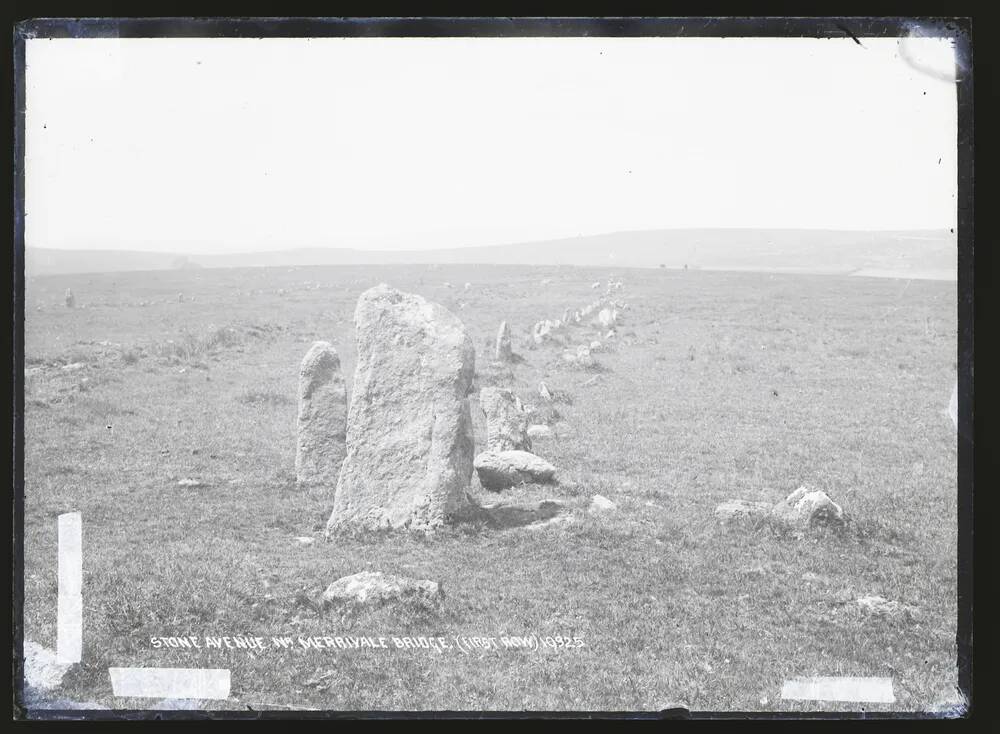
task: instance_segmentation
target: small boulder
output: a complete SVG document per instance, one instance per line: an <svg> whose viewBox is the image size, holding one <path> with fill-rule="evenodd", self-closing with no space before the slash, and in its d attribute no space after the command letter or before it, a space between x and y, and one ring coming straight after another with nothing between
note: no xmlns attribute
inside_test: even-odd
<svg viewBox="0 0 1000 734"><path fill-rule="evenodd" d="M600 512L613 511L616 509L616 505L609 499L601 495L596 495L593 497L589 508L591 512Z"/></svg>
<svg viewBox="0 0 1000 734"><path fill-rule="evenodd" d="M328 586L322 596L322 606L340 608L362 607L378 607L395 603L405 603L427 608L434 608L440 605L444 597L444 591L439 583L429 580L419 580L376 572L365 571L339 579Z"/></svg>
<svg viewBox="0 0 1000 734"><path fill-rule="evenodd" d="M474 465L482 486L487 490L496 491L527 483L545 484L555 482L555 467L531 452L513 450L507 451L489 451L479 453L475 458Z"/></svg>
<svg viewBox="0 0 1000 734"><path fill-rule="evenodd" d="M803 486L775 505L772 511L773 516L786 524L799 529L804 529L814 525L836 525L843 524L844 520L842 508L831 500L823 491Z"/></svg>

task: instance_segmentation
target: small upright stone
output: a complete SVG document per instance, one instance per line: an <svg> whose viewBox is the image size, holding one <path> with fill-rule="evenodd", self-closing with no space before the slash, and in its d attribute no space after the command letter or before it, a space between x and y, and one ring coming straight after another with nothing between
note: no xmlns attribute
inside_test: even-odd
<svg viewBox="0 0 1000 734"><path fill-rule="evenodd" d="M318 340L311 347L301 363L299 377L299 395L297 447L295 464L297 482L301 485L324 484L334 488L345 453L347 404L345 384L342 376L339 355L330 343Z"/></svg>
<svg viewBox="0 0 1000 734"><path fill-rule="evenodd" d="M75 296L73 292L70 288L67 288L65 292L65 304L67 308L75 308Z"/></svg>
<svg viewBox="0 0 1000 734"><path fill-rule="evenodd" d="M495 359L499 362L511 362L513 358L513 354L511 342L511 332L507 321L502 321L499 328L496 340L495 353Z"/></svg>
<svg viewBox="0 0 1000 734"><path fill-rule="evenodd" d="M460 515L468 506L467 494L473 470L474 443L469 399L475 368L475 355L472 341L463 323L448 310L419 296L402 292L383 284L365 291L359 298L355 312L357 360L346 435L346 454L339 476L333 510L327 525L327 536L339 528L431 530Z"/></svg>
<svg viewBox="0 0 1000 734"><path fill-rule="evenodd" d="M485 387L480 390L479 403L486 417L487 431L487 449L498 451L514 450L531 451L531 441L527 433L527 417L520 399L511 390L492 387Z"/></svg>

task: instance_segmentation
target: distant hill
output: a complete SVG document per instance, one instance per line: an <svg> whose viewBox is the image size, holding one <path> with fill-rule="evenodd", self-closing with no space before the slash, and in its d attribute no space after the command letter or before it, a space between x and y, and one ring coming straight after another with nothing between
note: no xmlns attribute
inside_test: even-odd
<svg viewBox="0 0 1000 734"><path fill-rule="evenodd" d="M303 248L278 251L225 254L172 253L110 250L66 250L30 247L25 256L28 277L51 274L114 272L202 267L230 267L393 264L501 264L687 268L697 269L875 275L955 279L957 258L956 237L947 230L865 232L837 230L674 229L670 230L630 231L524 243L415 251L363 250L348 248Z"/></svg>

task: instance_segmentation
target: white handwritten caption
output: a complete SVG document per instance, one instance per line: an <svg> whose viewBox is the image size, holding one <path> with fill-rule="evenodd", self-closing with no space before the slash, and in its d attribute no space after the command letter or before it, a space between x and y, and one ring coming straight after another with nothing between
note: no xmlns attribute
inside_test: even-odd
<svg viewBox="0 0 1000 734"><path fill-rule="evenodd" d="M456 651L466 655L476 652L522 650L534 651L579 649L585 647L584 639L578 636L542 635L533 634L521 636L396 636L382 637L360 636L329 636L265 637L241 635L233 636L191 636L150 637L150 647L157 649L231 649L257 652L272 649L328 650L395 649L425 650L435 652Z"/></svg>

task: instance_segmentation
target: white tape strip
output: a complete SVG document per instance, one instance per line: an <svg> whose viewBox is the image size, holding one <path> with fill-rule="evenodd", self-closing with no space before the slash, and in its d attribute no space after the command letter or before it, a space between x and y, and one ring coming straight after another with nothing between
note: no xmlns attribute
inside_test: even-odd
<svg viewBox="0 0 1000 734"><path fill-rule="evenodd" d="M82 652L82 521L80 512L62 514L58 516L58 583L56 659L59 664L77 663L81 661Z"/></svg>
<svg viewBox="0 0 1000 734"><path fill-rule="evenodd" d="M781 693L781 699L792 700L891 703L895 702L891 678L863 677L814 677L785 681Z"/></svg>
<svg viewBox="0 0 1000 734"><path fill-rule="evenodd" d="M114 695L125 697L195 699L227 699L230 694L231 678L229 669L185 668L113 668L109 670Z"/></svg>

